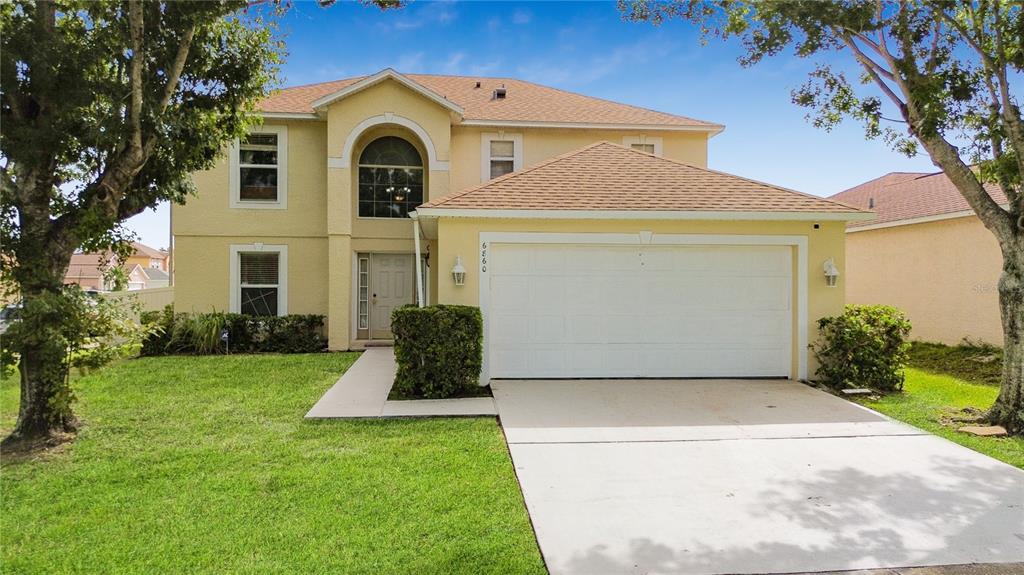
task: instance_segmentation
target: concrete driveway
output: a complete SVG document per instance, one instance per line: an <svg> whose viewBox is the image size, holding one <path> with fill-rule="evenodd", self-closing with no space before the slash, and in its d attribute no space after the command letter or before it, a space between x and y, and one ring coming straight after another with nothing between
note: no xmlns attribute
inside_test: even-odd
<svg viewBox="0 0 1024 575"><path fill-rule="evenodd" d="M1003 563L1008 573L1022 573L1024 558L1024 472L805 385L788 381L713 380L609 381L493 381L492 387L519 481L548 567L552 574L781 573L979 563Z"/></svg>

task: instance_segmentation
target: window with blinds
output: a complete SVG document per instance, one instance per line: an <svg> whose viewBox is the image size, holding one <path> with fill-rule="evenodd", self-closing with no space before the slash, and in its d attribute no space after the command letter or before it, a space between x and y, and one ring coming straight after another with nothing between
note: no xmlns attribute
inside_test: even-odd
<svg viewBox="0 0 1024 575"><path fill-rule="evenodd" d="M278 201L278 133L256 133L248 136L239 143L239 197L240 201L273 202Z"/></svg>
<svg viewBox="0 0 1024 575"><path fill-rule="evenodd" d="M279 268L280 254L275 252L239 253L240 313L257 316L271 316L278 315L279 303L280 277Z"/></svg>
<svg viewBox="0 0 1024 575"><path fill-rule="evenodd" d="M631 148L640 151L650 154L655 154L655 145L646 143L635 143L631 144Z"/></svg>
<svg viewBox="0 0 1024 575"><path fill-rule="evenodd" d="M515 149L514 141L510 140L491 140L489 145L490 147L490 178L492 179L514 171Z"/></svg>

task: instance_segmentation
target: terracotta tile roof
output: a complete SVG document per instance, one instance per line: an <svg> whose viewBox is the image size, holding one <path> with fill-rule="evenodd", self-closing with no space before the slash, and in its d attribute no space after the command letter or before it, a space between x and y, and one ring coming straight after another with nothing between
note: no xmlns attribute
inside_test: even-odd
<svg viewBox="0 0 1024 575"><path fill-rule="evenodd" d="M80 279L91 279L102 278L105 272L101 268L101 264L110 265L110 255L103 255L96 253L76 253L71 256L68 268L65 274L65 281L70 281Z"/></svg>
<svg viewBox="0 0 1024 575"><path fill-rule="evenodd" d="M706 127L711 129L722 128L718 124L646 109L579 94L512 78L495 78L414 74L403 74L404 77L442 96L463 108L465 120L560 123L588 123L633 125ZM367 78L362 76L322 83L286 88L274 93L260 103L259 109L264 112L293 113L313 113L312 102ZM506 89L506 99L493 99L493 93L499 86Z"/></svg>
<svg viewBox="0 0 1024 575"><path fill-rule="evenodd" d="M155 259L162 259L167 257L167 253L161 250L155 249L139 242L132 242L132 246L134 250L134 256L147 257Z"/></svg>
<svg viewBox="0 0 1024 575"><path fill-rule="evenodd" d="M830 198L854 206L867 209L873 204L872 211L876 212L876 219L868 221L849 222L848 228L900 221L965 211L971 209L967 202L944 173L920 173L894 172L836 194ZM1008 200L996 184L987 184L986 189L999 204L1006 204Z"/></svg>
<svg viewBox="0 0 1024 575"><path fill-rule="evenodd" d="M805 212L847 214L863 214L860 210L834 201L652 155L609 142L598 142L523 170L511 173L470 189L452 194L424 204L422 208L514 210L567 210L652 211Z"/></svg>

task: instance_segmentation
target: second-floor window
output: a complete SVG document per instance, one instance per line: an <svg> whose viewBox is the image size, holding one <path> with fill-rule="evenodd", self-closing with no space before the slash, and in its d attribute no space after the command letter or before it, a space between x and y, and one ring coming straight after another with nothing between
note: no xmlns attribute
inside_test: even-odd
<svg viewBox="0 0 1024 575"><path fill-rule="evenodd" d="M286 208L287 172L287 132L285 126L263 126L240 140L232 151L231 162L231 206L235 208Z"/></svg>
<svg viewBox="0 0 1024 575"><path fill-rule="evenodd" d="M522 168L522 134L484 133L481 137L481 181L484 182Z"/></svg>
<svg viewBox="0 0 1024 575"><path fill-rule="evenodd" d="M661 137L642 136L628 136L623 138L623 145L639 151L658 156L662 156L663 141Z"/></svg>
<svg viewBox="0 0 1024 575"><path fill-rule="evenodd" d="M368 144L360 156L358 170L358 216L365 218L404 218L423 202L424 167L420 154L410 142L396 136L386 136L377 139Z"/></svg>

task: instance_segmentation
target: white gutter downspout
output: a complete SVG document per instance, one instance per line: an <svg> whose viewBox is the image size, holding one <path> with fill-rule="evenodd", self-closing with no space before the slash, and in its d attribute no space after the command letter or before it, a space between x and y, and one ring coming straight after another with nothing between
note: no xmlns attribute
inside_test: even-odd
<svg viewBox="0 0 1024 575"><path fill-rule="evenodd" d="M415 261L417 305L421 308L425 307L424 296L424 290L422 274L421 242L420 238L421 232L417 214L413 212L408 215L412 219L413 225Z"/></svg>

